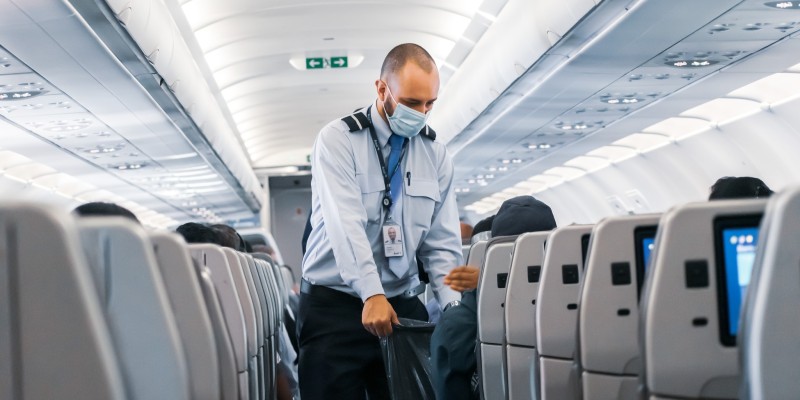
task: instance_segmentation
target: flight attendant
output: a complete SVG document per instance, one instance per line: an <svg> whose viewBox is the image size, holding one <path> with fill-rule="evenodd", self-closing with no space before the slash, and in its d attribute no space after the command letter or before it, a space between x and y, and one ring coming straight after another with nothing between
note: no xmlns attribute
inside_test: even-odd
<svg viewBox="0 0 800 400"><path fill-rule="evenodd" d="M427 320L427 311L417 296L426 290L418 275L417 257L423 262L441 308L457 305L461 295L444 284L442 279L455 267L462 264L458 211L453 188L453 163L444 145L435 141L435 132L425 124L438 94L439 76L434 60L421 46L403 43L391 50L385 58L376 86L377 100L372 104L342 119L331 122L320 131L312 152L312 228L304 258L298 330L300 348L299 369L301 396L304 400L327 399L390 399L378 338L389 336L399 317Z"/></svg>

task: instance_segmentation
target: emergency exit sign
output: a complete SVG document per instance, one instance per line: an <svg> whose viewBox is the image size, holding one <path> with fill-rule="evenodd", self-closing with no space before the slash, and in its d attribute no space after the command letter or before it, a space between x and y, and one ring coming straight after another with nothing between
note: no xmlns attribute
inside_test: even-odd
<svg viewBox="0 0 800 400"><path fill-rule="evenodd" d="M330 60L330 64L331 68L347 68L348 66L348 57L344 56L342 57L331 57Z"/></svg>
<svg viewBox="0 0 800 400"><path fill-rule="evenodd" d="M325 59L321 57L316 57L314 58L306 58L306 69L321 69L325 67Z"/></svg>
<svg viewBox="0 0 800 400"><path fill-rule="evenodd" d="M306 69L309 70L317 69L334 68L336 69L341 68L348 68L348 56L339 56L335 57L326 58L322 57L306 57Z"/></svg>

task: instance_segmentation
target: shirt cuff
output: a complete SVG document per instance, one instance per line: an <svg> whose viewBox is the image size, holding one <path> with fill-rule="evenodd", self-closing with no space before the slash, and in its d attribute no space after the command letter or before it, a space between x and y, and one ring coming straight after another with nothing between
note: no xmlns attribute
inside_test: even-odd
<svg viewBox="0 0 800 400"><path fill-rule="evenodd" d="M460 292L453 290L446 286L437 290L439 307L442 309L448 304L452 302L452 301L461 300L462 296Z"/></svg>
<svg viewBox="0 0 800 400"><path fill-rule="evenodd" d="M377 273L370 273L354 282L351 287L361 299L364 302L371 297L376 295L385 294L379 277Z"/></svg>

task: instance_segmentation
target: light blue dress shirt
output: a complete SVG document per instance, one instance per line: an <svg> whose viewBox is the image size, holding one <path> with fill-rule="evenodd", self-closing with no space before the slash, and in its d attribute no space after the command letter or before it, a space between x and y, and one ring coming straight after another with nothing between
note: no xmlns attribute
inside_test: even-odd
<svg viewBox="0 0 800 400"><path fill-rule="evenodd" d="M456 199L452 184L454 173L453 163L444 145L418 135L409 140L407 153L401 161L403 192L392 207L392 220L402 227L404 254L399 261L408 268L399 276L392 271L385 256L382 227L387 215L382 204L385 187L378 158L368 129L351 132L342 120L334 120L320 131L312 151L312 199L311 232L303 262L303 278L314 284L329 287L359 297L363 301L378 294L394 297L419 285L419 280L415 254L421 259L431 280L435 295L441 307L461 298L461 294L444 285L443 279L453 268L463 264L460 229ZM373 105L372 120L385 158L389 155L391 130Z"/></svg>

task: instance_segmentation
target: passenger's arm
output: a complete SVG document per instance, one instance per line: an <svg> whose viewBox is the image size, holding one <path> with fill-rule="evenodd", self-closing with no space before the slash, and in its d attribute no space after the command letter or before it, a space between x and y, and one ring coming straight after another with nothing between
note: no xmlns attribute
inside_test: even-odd
<svg viewBox="0 0 800 400"><path fill-rule="evenodd" d="M457 204L453 186L454 171L453 162L443 145L436 149L439 153L437 159L439 163L438 172L441 201L435 206L430 229L423 241L418 253L428 274L439 304L442 308L449 303L461 299L461 294L447 286L444 282L444 278L456 267L464 263L461 246L460 227Z"/></svg>
<svg viewBox="0 0 800 400"><path fill-rule="evenodd" d="M452 289L461 292L477 288L479 279L479 269L468 265L464 265L454 269L445 277L444 282L447 285Z"/></svg>

